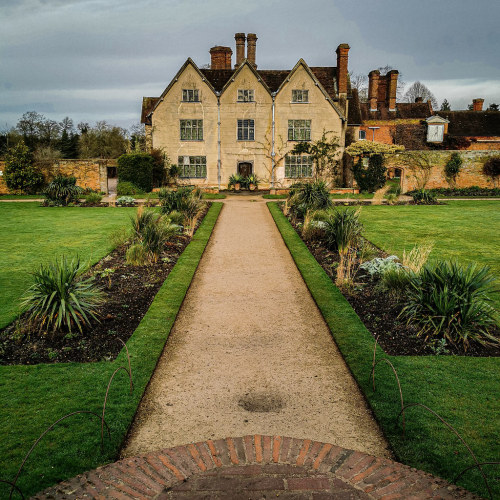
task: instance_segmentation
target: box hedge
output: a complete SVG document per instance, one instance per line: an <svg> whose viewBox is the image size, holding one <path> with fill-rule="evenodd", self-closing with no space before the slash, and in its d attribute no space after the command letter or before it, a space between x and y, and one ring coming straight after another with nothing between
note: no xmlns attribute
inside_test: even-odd
<svg viewBox="0 0 500 500"><path fill-rule="evenodd" d="M153 168L154 160L151 155L144 153L133 153L129 154L124 154L118 158L118 179L120 183L125 182L130 182L145 192L151 192L153 185Z"/></svg>

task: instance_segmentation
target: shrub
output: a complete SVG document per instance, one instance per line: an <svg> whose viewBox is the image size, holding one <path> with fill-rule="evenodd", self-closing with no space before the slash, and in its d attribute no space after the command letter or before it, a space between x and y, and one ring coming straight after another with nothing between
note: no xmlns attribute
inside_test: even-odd
<svg viewBox="0 0 500 500"><path fill-rule="evenodd" d="M41 331L50 329L53 333L60 332L65 328L70 332L75 324L81 333L83 327L90 323L91 319L97 320L98 307L104 302L101 290L93 283L93 278L79 280L82 270L78 258L69 262L63 257L46 265L42 264L38 270L33 273L33 283L26 292L22 301L23 311L28 313L29 320L34 321L38 324Z"/></svg>
<svg viewBox="0 0 500 500"><path fill-rule="evenodd" d="M37 192L44 185L44 178L42 173L32 165L32 155L29 149L23 142L20 142L8 150L6 157L6 163L3 177L7 187L11 190L19 190L28 194Z"/></svg>
<svg viewBox="0 0 500 500"><path fill-rule="evenodd" d="M144 246L140 243L134 243L127 249L126 254L126 260L127 264L138 266L144 266L148 261L148 257L147 252Z"/></svg>
<svg viewBox="0 0 500 500"><path fill-rule="evenodd" d="M167 214L173 211L183 212L187 204L189 199L193 196L197 196L197 191L192 188L187 187L183 187L176 190L170 189L161 189L159 192L159 199L162 213Z"/></svg>
<svg viewBox="0 0 500 500"><path fill-rule="evenodd" d="M426 189L423 189L416 191L411 195L415 204L424 205L437 204L436 196L433 192L425 190Z"/></svg>
<svg viewBox="0 0 500 500"><path fill-rule="evenodd" d="M332 204L329 194L329 189L327 184L324 181L316 180L312 182L302 183L297 183L291 186L287 203L288 210L294 218L303 219L309 210L322 210L330 208Z"/></svg>
<svg viewBox="0 0 500 500"><path fill-rule="evenodd" d="M389 270L396 269L401 267L401 265L398 261L398 257L394 255L384 258L378 257L366 262L362 263L359 267L360 270L364 271L372 278L379 278L385 273Z"/></svg>
<svg viewBox="0 0 500 500"><path fill-rule="evenodd" d="M484 175L491 178L494 183L500 175L500 155L495 157L490 157L485 163L483 167L483 171Z"/></svg>
<svg viewBox="0 0 500 500"><path fill-rule="evenodd" d="M384 165L384 157L379 154L374 154L369 157L368 167L364 167L361 157L359 160L353 167L353 175L361 191L366 192L374 192L384 186L386 181L386 169Z"/></svg>
<svg viewBox="0 0 500 500"><path fill-rule="evenodd" d="M149 154L143 153L132 153L120 156L117 161L118 163L118 176L119 182L129 182L146 192L152 191L153 181L154 158Z"/></svg>
<svg viewBox="0 0 500 500"><path fill-rule="evenodd" d="M127 182L123 181L125 182L118 182L117 187L117 195L120 196L126 196L137 195L144 194L142 190L132 183L127 181Z"/></svg>
<svg viewBox="0 0 500 500"><path fill-rule="evenodd" d="M169 212L167 216L173 225L174 224L181 226L184 224L184 214L178 211L174 210L170 212Z"/></svg>
<svg viewBox="0 0 500 500"><path fill-rule="evenodd" d="M80 187L76 185L76 178L71 176L69 177L58 175L49 184L44 191L44 193L47 202L62 206L66 206L70 203L77 202L83 191Z"/></svg>
<svg viewBox="0 0 500 500"><path fill-rule="evenodd" d="M400 266L396 266L392 267L389 267L382 272L380 278L380 287L382 290L386 290L390 293L397 296L401 296L405 293L409 286L410 280L413 273L412 271Z"/></svg>
<svg viewBox="0 0 500 500"><path fill-rule="evenodd" d="M453 152L449 160L446 164L444 170L446 178L450 180L453 184L455 182L458 175L460 171L463 161L459 153Z"/></svg>
<svg viewBox="0 0 500 500"><path fill-rule="evenodd" d="M491 305L490 293L494 291L493 286L495 279L487 266L480 268L474 263L464 267L455 262L441 261L432 266L424 266L419 273L410 276L406 298L407 304L400 314L410 322L415 322L420 328L419 334L426 336L426 340L431 344L442 338L453 345L462 344L465 350L471 342L488 343L500 341L491 332L492 328L498 325L498 313Z"/></svg>
<svg viewBox="0 0 500 500"><path fill-rule="evenodd" d="M325 229L326 225L325 220L328 216L328 211L324 210L311 210L305 215L301 233L303 238L307 241L324 239L325 235Z"/></svg>
<svg viewBox="0 0 500 500"><path fill-rule="evenodd" d="M101 195L98 193L90 193L86 195L85 196L85 203L89 205L100 204L100 203L102 200L102 195Z"/></svg>
<svg viewBox="0 0 500 500"><path fill-rule="evenodd" d="M359 244L361 236L363 230L363 226L359 219L360 209L346 208L336 208L330 212L329 216L325 220L325 235L326 245L330 250L337 251L341 257L347 254L350 248L356 248Z"/></svg>
<svg viewBox="0 0 500 500"><path fill-rule="evenodd" d="M127 196L120 196L116 201L116 205L119 206L135 206L135 201L136 201L133 197Z"/></svg>

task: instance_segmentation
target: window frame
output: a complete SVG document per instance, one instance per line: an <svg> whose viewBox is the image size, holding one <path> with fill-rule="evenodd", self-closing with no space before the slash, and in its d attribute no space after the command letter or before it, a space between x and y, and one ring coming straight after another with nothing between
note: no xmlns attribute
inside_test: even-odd
<svg viewBox="0 0 500 500"><path fill-rule="evenodd" d="M358 133L358 140L366 140L366 130L359 130Z"/></svg>
<svg viewBox="0 0 500 500"><path fill-rule="evenodd" d="M199 142L204 140L203 135L203 119L179 119L180 129L180 141L195 141ZM184 134L188 130L190 130L190 138L184 137L183 139L183 121L184 123ZM189 128L186 128L186 122L192 122ZM196 130L196 138L193 138L193 134ZM194 126L194 122L196 122L196 126Z"/></svg>
<svg viewBox="0 0 500 500"><path fill-rule="evenodd" d="M237 141L242 142L255 141L255 119L237 119ZM244 137L245 129L246 131L247 138ZM241 137L239 136L241 131Z"/></svg>
<svg viewBox="0 0 500 500"><path fill-rule="evenodd" d="M188 179L207 179L207 167L206 156L198 155L191 156L185 155L187 156L178 156L178 166L180 171L179 178ZM184 160L189 157L189 163L185 164ZM190 175L193 173L192 170L194 167L194 175ZM189 175L185 175L187 169ZM199 169L200 175L197 174Z"/></svg>
<svg viewBox="0 0 500 500"><path fill-rule="evenodd" d="M285 157L285 172L284 177L287 179L304 179L313 177L313 165L314 167L313 159L311 155L298 155L286 154ZM295 175L292 175L292 168L295 172Z"/></svg>
<svg viewBox="0 0 500 500"><path fill-rule="evenodd" d="M200 102L199 95L199 89L182 89L182 102L187 102L185 103L192 102ZM190 92L191 94L192 92L193 99L189 99ZM188 97L187 99L184 97Z"/></svg>
<svg viewBox="0 0 500 500"><path fill-rule="evenodd" d="M311 141L311 120L299 119L298 120L292 119L288 119L288 141L299 142L307 142ZM303 121L303 125L299 124ZM301 137L303 135L306 137Z"/></svg>
<svg viewBox="0 0 500 500"><path fill-rule="evenodd" d="M242 103L255 102L255 93L254 89L238 89L237 92L237 101L238 103Z"/></svg>
<svg viewBox="0 0 500 500"><path fill-rule="evenodd" d="M309 103L309 101L308 97L309 91L308 89L292 89L292 97L291 102L295 104L296 103L298 104ZM302 96L299 101L298 99L297 99L299 95ZM306 100L303 100L303 97L305 93Z"/></svg>

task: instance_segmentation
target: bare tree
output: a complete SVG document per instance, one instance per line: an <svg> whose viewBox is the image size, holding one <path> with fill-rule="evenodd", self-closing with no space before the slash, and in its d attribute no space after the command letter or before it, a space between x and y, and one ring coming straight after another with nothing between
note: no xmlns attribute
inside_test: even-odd
<svg viewBox="0 0 500 500"><path fill-rule="evenodd" d="M404 90L406 86L406 82L403 79L403 74L400 72L398 72L397 92L396 94L397 100L401 100L403 97ZM385 76L390 71L394 69L392 66L388 65L385 66L377 68L379 71L381 75Z"/></svg>
<svg viewBox="0 0 500 500"><path fill-rule="evenodd" d="M368 79L367 75L360 74L350 71L349 76L352 89L357 89L359 98L361 102L366 102L368 98Z"/></svg>
<svg viewBox="0 0 500 500"><path fill-rule="evenodd" d="M74 131L74 123L72 119L66 116L59 124L60 127L62 131L66 131L68 134Z"/></svg>
<svg viewBox="0 0 500 500"><path fill-rule="evenodd" d="M405 102L415 102L417 98L422 98L424 102L430 100L432 105L434 109L437 109L438 105L437 101L433 93L424 84L419 81L416 81L409 87L404 96Z"/></svg>

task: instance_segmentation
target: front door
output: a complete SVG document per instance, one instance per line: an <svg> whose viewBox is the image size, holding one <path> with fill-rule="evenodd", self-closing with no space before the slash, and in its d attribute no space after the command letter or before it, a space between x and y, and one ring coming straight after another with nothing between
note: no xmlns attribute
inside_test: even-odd
<svg viewBox="0 0 500 500"><path fill-rule="evenodd" d="M248 162L239 162L238 165L238 173L244 177L247 177L252 174L252 164Z"/></svg>

